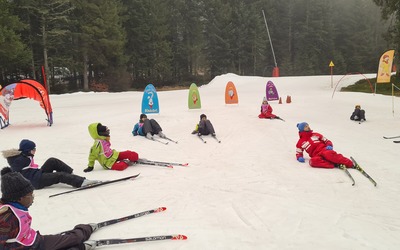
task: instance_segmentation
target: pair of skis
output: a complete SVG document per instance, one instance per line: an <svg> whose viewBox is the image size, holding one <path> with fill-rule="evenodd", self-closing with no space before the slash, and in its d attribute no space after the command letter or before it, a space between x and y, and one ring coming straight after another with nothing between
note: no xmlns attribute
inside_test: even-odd
<svg viewBox="0 0 400 250"><path fill-rule="evenodd" d="M354 163L354 167L352 167L360 172L368 179L372 182L374 186L377 186L377 184L375 180L367 173L365 171L355 160L353 157L350 157L350 158L353 162ZM348 176L351 180L352 182L352 186L356 185L355 184L355 180L354 179L346 167L347 166L341 165L339 165L339 168L343 170Z"/></svg>
<svg viewBox="0 0 400 250"><path fill-rule="evenodd" d="M49 196L49 198L69 193L85 190L105 185L113 183L120 182L126 180L132 180L136 178L140 175L140 173L138 174L121 178L113 180L106 181L102 181L97 183L86 186L81 187L66 191L54 194ZM188 166L188 163L165 162L161 161L153 161L145 159L140 159L136 162L129 162L128 164L132 166L132 165L139 164L156 166L163 167L172 168L175 166L184 166L184 167Z"/></svg>
<svg viewBox="0 0 400 250"><path fill-rule="evenodd" d="M141 242L149 241L172 240L186 240L187 236L180 234L175 234L171 235L151 236L134 238L120 239L110 239L92 240L88 240L87 242L97 247L109 245L121 244ZM134 214L126 216L121 218L113 219L97 223L97 230L104 227L128 220L133 219L154 213L162 212L166 210L166 206L153 209Z"/></svg>
<svg viewBox="0 0 400 250"><path fill-rule="evenodd" d="M383 136L384 139L393 139L400 138L400 136ZM395 140L392 142L396 143L400 143L400 140Z"/></svg>
<svg viewBox="0 0 400 250"><path fill-rule="evenodd" d="M176 144L179 142L177 141L176 141L170 138L166 137L160 137L160 139L158 138L151 137L153 138L149 139L150 140L155 141L161 143L165 145L168 145L169 143L168 141L172 142ZM165 141L159 140L162 139L168 140L167 142Z"/></svg>
<svg viewBox="0 0 400 250"><path fill-rule="evenodd" d="M203 143L207 143L207 142L201 135L197 135L199 138ZM216 136L212 136L212 138L213 138L219 143L221 143L221 139L220 141Z"/></svg>

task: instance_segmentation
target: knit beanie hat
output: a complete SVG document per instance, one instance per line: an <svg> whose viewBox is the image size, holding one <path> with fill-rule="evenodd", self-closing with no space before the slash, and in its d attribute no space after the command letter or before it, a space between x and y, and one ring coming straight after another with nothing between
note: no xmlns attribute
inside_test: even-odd
<svg viewBox="0 0 400 250"><path fill-rule="evenodd" d="M30 182L30 181L25 178L18 172L13 172L10 167L6 167L1 170L1 185L2 199L8 201L17 201L21 198L30 193L33 192L34 188Z"/></svg>
<svg viewBox="0 0 400 250"><path fill-rule="evenodd" d="M19 147L19 151L20 151L24 153L28 153L32 150L36 148L36 144L34 142L27 139L24 139L20 142Z"/></svg>
<svg viewBox="0 0 400 250"><path fill-rule="evenodd" d="M267 102L267 101L266 97L263 97L263 102Z"/></svg>
<svg viewBox="0 0 400 250"><path fill-rule="evenodd" d="M103 126L100 122L97 126L97 131L98 135L103 136L110 136L110 133L108 128L106 127L108 126Z"/></svg>
<svg viewBox="0 0 400 250"><path fill-rule="evenodd" d="M141 114L140 116L140 120L144 119L142 118L147 118L147 115L145 114Z"/></svg>
<svg viewBox="0 0 400 250"><path fill-rule="evenodd" d="M203 118L207 118L207 116L205 114L201 114L200 116L200 120Z"/></svg>
<svg viewBox="0 0 400 250"><path fill-rule="evenodd" d="M304 122L300 123L299 124L298 122L297 127L299 130L299 132L303 132L306 125L308 125L308 123Z"/></svg>

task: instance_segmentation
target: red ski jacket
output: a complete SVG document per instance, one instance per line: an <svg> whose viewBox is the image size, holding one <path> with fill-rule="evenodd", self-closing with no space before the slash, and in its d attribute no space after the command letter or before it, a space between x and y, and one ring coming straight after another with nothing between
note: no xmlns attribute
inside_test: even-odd
<svg viewBox="0 0 400 250"><path fill-rule="evenodd" d="M303 152L304 150L308 153L311 158L317 155L321 152L326 149L326 146L333 146L332 142L319 133L316 133L311 130L307 131L299 132L300 139L298 141L296 145L296 159L300 158L298 157L303 157Z"/></svg>

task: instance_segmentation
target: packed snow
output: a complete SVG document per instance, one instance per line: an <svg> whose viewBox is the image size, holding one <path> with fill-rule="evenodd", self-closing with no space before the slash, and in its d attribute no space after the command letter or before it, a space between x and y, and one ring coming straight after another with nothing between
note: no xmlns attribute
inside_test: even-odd
<svg viewBox="0 0 400 250"><path fill-rule="evenodd" d="M333 91L362 79L362 75L341 76L315 76L270 78L241 76L227 74L216 77L208 84L199 87L202 109L188 109L188 89L158 92L161 113L147 115L158 121L167 136L180 142L166 145L138 136L134 137L131 132L140 115L143 92L99 93L76 93L50 96L54 114L54 125L47 128L44 111L36 101L27 99L15 100L10 107L10 126L0 131L0 150L17 148L21 139L31 139L38 145L34 161L40 165L49 157L57 157L74 168L74 173L94 180L111 180L139 173L139 178L50 198L52 194L73 189L61 183L35 192L35 202L29 209L33 219L32 227L44 234L52 234L71 229L77 224L103 221L163 206L167 207L166 211L123 222L103 228L93 234L90 239L123 238L177 234L184 234L189 238L185 241L156 241L104 247L100 249L222 249L387 249L400 249L400 188L399 145L381 137L400 135L400 99L371 93L360 93ZM355 187L341 169L315 169L308 165L309 156L305 153L306 163L299 163L295 157L295 146L298 139L298 131L296 125L300 122L308 122L313 130L322 134L333 142L334 150L348 157L353 156L358 162L378 183L377 188L358 171L349 169L356 182ZM94 171L84 174L92 141L87 128L92 122L100 122L110 128L112 147L120 151L129 149L138 152L139 157L160 161L189 163L188 167L177 166L172 169L138 164L123 171L105 171L97 162ZM271 101L273 112L286 121L259 119L258 115L268 80L274 81L283 103ZM203 112L213 124L220 143L208 136L205 143L191 133ZM234 83L238 92L239 104L224 104L225 85L230 81ZM366 110L366 122L360 124L349 119L356 103ZM1 157L0 166L7 166L6 160ZM286 96L291 96L291 103L286 103Z"/></svg>

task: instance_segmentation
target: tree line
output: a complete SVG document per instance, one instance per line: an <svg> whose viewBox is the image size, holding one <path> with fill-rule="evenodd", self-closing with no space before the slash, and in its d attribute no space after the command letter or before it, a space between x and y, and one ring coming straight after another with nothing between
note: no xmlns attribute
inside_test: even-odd
<svg viewBox="0 0 400 250"><path fill-rule="evenodd" d="M351 72L376 72L380 55L386 50L395 48L400 38L399 18L395 1L372 0L170 0L0 0L0 84L6 84L22 78L33 78L45 82L50 93L61 93L80 90L87 91L91 83L106 84L111 92L136 88L142 88L150 82L155 86L176 85L189 86L191 82L206 83L219 74L230 73L241 75L271 76L275 64L274 55L281 76L329 74L329 62L334 61L334 74L345 74ZM271 38L267 35L267 25Z"/></svg>

